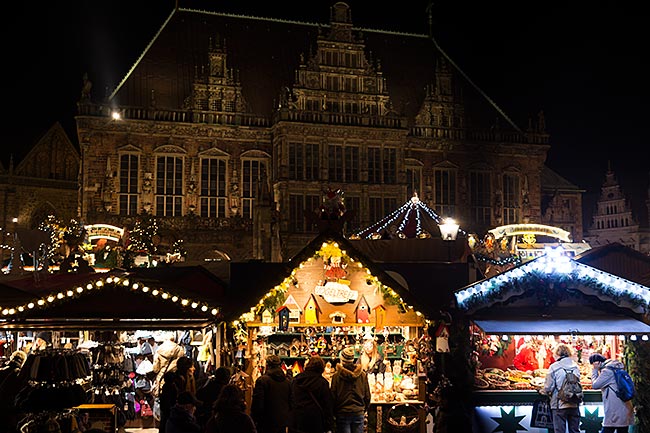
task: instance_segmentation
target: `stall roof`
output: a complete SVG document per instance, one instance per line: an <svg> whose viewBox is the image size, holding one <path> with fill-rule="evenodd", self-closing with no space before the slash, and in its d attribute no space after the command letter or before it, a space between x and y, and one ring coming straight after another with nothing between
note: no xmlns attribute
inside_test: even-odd
<svg viewBox="0 0 650 433"><path fill-rule="evenodd" d="M378 265L357 249L352 242L344 238L342 234L334 230L326 230L317 236L306 246L286 263L267 263L259 262L233 263L231 267L232 298L228 302L228 307L225 316L226 320L234 319L249 311L261 297L289 276L301 263L314 256L321 248L324 242L336 242L346 255L361 263L383 284L393 289L406 303L426 315L431 310L386 271L382 266Z"/></svg>
<svg viewBox="0 0 650 433"><path fill-rule="evenodd" d="M550 318L546 319L532 318L477 319L473 321L487 334L499 334L522 335L532 334L557 335L583 334L600 335L612 334L616 335L635 334L650 334L650 325L630 317L620 316L602 316L590 318L572 318L560 319Z"/></svg>
<svg viewBox="0 0 650 433"><path fill-rule="evenodd" d="M5 283L30 294L31 299L22 301L12 306L4 305L0 317L0 327L8 328L125 329L144 329L201 328L220 320L220 308L227 289L223 282L199 266L189 267L179 267L124 270L116 270L102 274L59 274L37 281L32 278L10 281Z"/></svg>
<svg viewBox="0 0 650 433"><path fill-rule="evenodd" d="M456 303L461 310L472 313L495 306L509 304L525 298L535 298L540 309L550 307L564 301L570 296L579 294L601 304L610 304L614 308L624 309L631 314L646 315L650 309L650 288L576 261L563 254L561 248L547 250L545 255L488 279L477 282L455 292Z"/></svg>
<svg viewBox="0 0 650 433"><path fill-rule="evenodd" d="M647 255L617 242L614 242L609 244L593 248L586 251L575 257L575 260L581 263L592 266L606 272L612 273L646 286L650 286L650 256Z"/></svg>

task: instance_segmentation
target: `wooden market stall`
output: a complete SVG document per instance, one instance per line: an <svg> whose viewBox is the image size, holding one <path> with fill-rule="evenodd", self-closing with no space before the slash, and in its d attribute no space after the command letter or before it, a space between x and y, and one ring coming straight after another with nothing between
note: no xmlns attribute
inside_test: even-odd
<svg viewBox="0 0 650 433"><path fill-rule="evenodd" d="M197 266L119 270L114 270L104 273L63 273L5 281L5 285L14 289L10 298L4 298L0 293L0 329L15 336L12 342L19 350L38 331L47 331L51 334L53 347L49 355L65 356L79 348L88 354L92 375L82 378L89 399L88 403L105 413L107 403L113 403L115 416L124 416L123 409L130 402L137 407L138 395L133 374L137 365L127 362L138 347L138 335L162 336L174 332L177 342L181 343L179 336L185 332L192 339L185 347L186 354L194 358L199 349L198 345L206 345L210 354L210 361L216 368L221 360L214 348L221 346L221 303L226 291L226 285L204 268ZM131 426L153 426L153 418L143 419L135 419L142 422ZM87 405L83 410L88 411L93 408ZM43 383L44 388L53 384Z"/></svg>
<svg viewBox="0 0 650 433"><path fill-rule="evenodd" d="M361 357L363 344L370 341L376 344L386 369L385 373L369 374L372 396L372 408L369 415L369 431L386 431L390 412L396 406L409 404L417 409L407 418L415 431L424 431L425 425L424 401L426 375L420 359L429 347L426 319L417 302L406 289L355 249L349 242L336 232L323 232L287 263L274 267L267 264L232 264L231 281L235 284L245 284L244 274L249 277L248 287L233 287L233 293L248 293L248 303L235 299L230 302L240 302L240 308L232 310L243 314L232 318L235 326L241 365L251 376L251 384L262 373L266 356L275 353L282 359L287 370L294 373L301 372L305 361L312 354L319 354L327 363L326 378L338 362L339 352L346 346L354 347L357 358ZM249 280L255 276L268 275L265 283Z"/></svg>
<svg viewBox="0 0 650 433"><path fill-rule="evenodd" d="M587 430L596 431L602 421L603 411L600 390L591 390L591 366L587 359L594 352L629 363L635 351L629 349L635 344L647 344L650 327L648 323L648 312L650 308L650 288L578 262L563 254L562 248L548 249L545 255L493 277L468 286L455 293L457 306L469 320L473 351L472 360L475 367L475 375L473 432L491 432L508 425L516 425L523 430L541 432L547 429L531 427L532 407L534 401L539 398L538 389L543 386L545 376L557 344L564 343L570 346L580 367L585 399L581 406L582 424Z"/></svg>

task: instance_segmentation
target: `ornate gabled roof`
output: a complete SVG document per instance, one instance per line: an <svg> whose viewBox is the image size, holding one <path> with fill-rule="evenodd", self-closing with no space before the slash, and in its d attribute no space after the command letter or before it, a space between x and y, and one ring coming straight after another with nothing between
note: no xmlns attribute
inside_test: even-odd
<svg viewBox="0 0 650 433"><path fill-rule="evenodd" d="M73 144L60 123L57 122L39 139L17 166L15 170L15 175L19 176L72 181L77 182L80 159L79 152Z"/></svg>
<svg viewBox="0 0 650 433"><path fill-rule="evenodd" d="M403 286L380 266L373 262L357 249L337 231L325 231L317 236L298 253L287 262L275 264L260 262L250 262L241 264L233 263L232 265L235 270L232 280L238 285L233 287L233 295L238 301L229 302L229 309L226 313L226 320L231 320L248 311L262 298L267 297L283 285L291 284L294 270L299 268L306 262L321 253L325 244L329 247L336 245L336 249L342 251L344 255L354 261L360 267L367 269L368 274L376 278L377 282L393 294L405 308L411 307L418 311L427 311L421 301L417 299ZM237 280L240 274L248 278L246 283ZM241 271L237 269L239 264L242 268ZM284 301L284 291L281 297Z"/></svg>
<svg viewBox="0 0 650 433"><path fill-rule="evenodd" d="M318 41L333 25L274 19L177 8L169 16L133 66L110 96L110 104L122 107L156 107L179 110L187 107L193 93L194 82L201 77L209 64L208 55L213 40L218 37L225 41L228 66L239 73L235 75L251 113L260 116L269 116L277 106L281 89L292 88L302 61L301 56L312 52ZM501 118L502 129L519 131L516 125L482 92L476 87L431 38L426 35L357 28L351 22L350 29L363 44L373 67L381 67L381 72L386 81L392 107L395 111L412 119L422 108L426 90L436 86L435 71L444 72L441 63L452 66L460 90L449 91L470 102L465 104L465 126L479 128L495 127L495 118Z"/></svg>

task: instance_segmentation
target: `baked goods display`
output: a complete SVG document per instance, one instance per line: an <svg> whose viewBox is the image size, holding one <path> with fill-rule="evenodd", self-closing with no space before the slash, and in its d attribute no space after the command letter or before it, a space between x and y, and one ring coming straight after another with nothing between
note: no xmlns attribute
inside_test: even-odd
<svg viewBox="0 0 650 433"><path fill-rule="evenodd" d="M531 372L526 372L514 369L485 368L477 370L475 377L474 383L476 390L538 390L544 386L546 376L548 369L538 369ZM591 370L589 365L580 365L582 389L591 389Z"/></svg>

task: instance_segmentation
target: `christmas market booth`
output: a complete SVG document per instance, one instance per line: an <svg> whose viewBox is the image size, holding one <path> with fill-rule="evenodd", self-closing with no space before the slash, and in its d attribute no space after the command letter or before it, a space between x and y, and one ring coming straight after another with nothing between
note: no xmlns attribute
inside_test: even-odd
<svg viewBox="0 0 650 433"><path fill-rule="evenodd" d="M473 413L473 432L515 431L546 432L550 419L547 414L532 413L534 402L540 398L538 391L543 385L549 366L554 360L554 350L559 343L568 344L579 366L585 397L581 408L581 430L591 433L600 431L603 418L601 391L591 389L591 366L587 360L593 352L621 360L637 383L648 383L650 373L647 368L649 326L650 288L578 262L565 255L562 247L547 249L546 254L495 276L470 285L455 293L457 308L465 314L471 339L470 359L474 370ZM647 389L638 386L636 402L648 401Z"/></svg>
<svg viewBox="0 0 650 433"><path fill-rule="evenodd" d="M280 269L269 270L268 264L260 263L258 272L255 263L232 264L231 277L232 284L246 284L239 289L233 286L233 293L247 293L248 303L241 303L238 311L244 313L232 320L238 361L253 383L263 373L266 356L276 353L283 362L285 370L295 375L303 370L304 362L313 354L319 354L326 362L325 378L330 379L344 347L353 347L358 361L367 369L373 404L368 415L368 431L394 431L401 430L425 431L425 407L426 364L430 361L427 320L412 295L385 272L360 253L337 232L323 232ZM270 278L263 282L250 279L267 272Z"/></svg>
<svg viewBox="0 0 650 433"><path fill-rule="evenodd" d="M215 356L214 348L221 345L221 304L227 286L203 267L193 267L137 268L130 270L114 270L104 273L86 273L34 274L26 278L4 281L4 285L13 288L12 299L18 299L15 293L22 293L18 303L11 304L0 293L0 327L6 335L10 335L12 350L26 350L36 343L36 337L45 335L49 347L30 354L27 360L33 367L29 369L28 386L20 405L21 411L30 415L26 422L33 426L58 423L65 432L71 418L82 410L104 431L113 431L120 427L153 427L153 396L149 393L154 384L144 370L148 364L153 369L155 347L160 348L172 339L181 346L187 356L198 361L203 366L217 366L221 359ZM67 366L54 375L42 370L54 365ZM53 396L62 394L61 388L74 387L74 392L66 392L63 399ZM205 351L206 358L202 359L197 356Z"/></svg>

